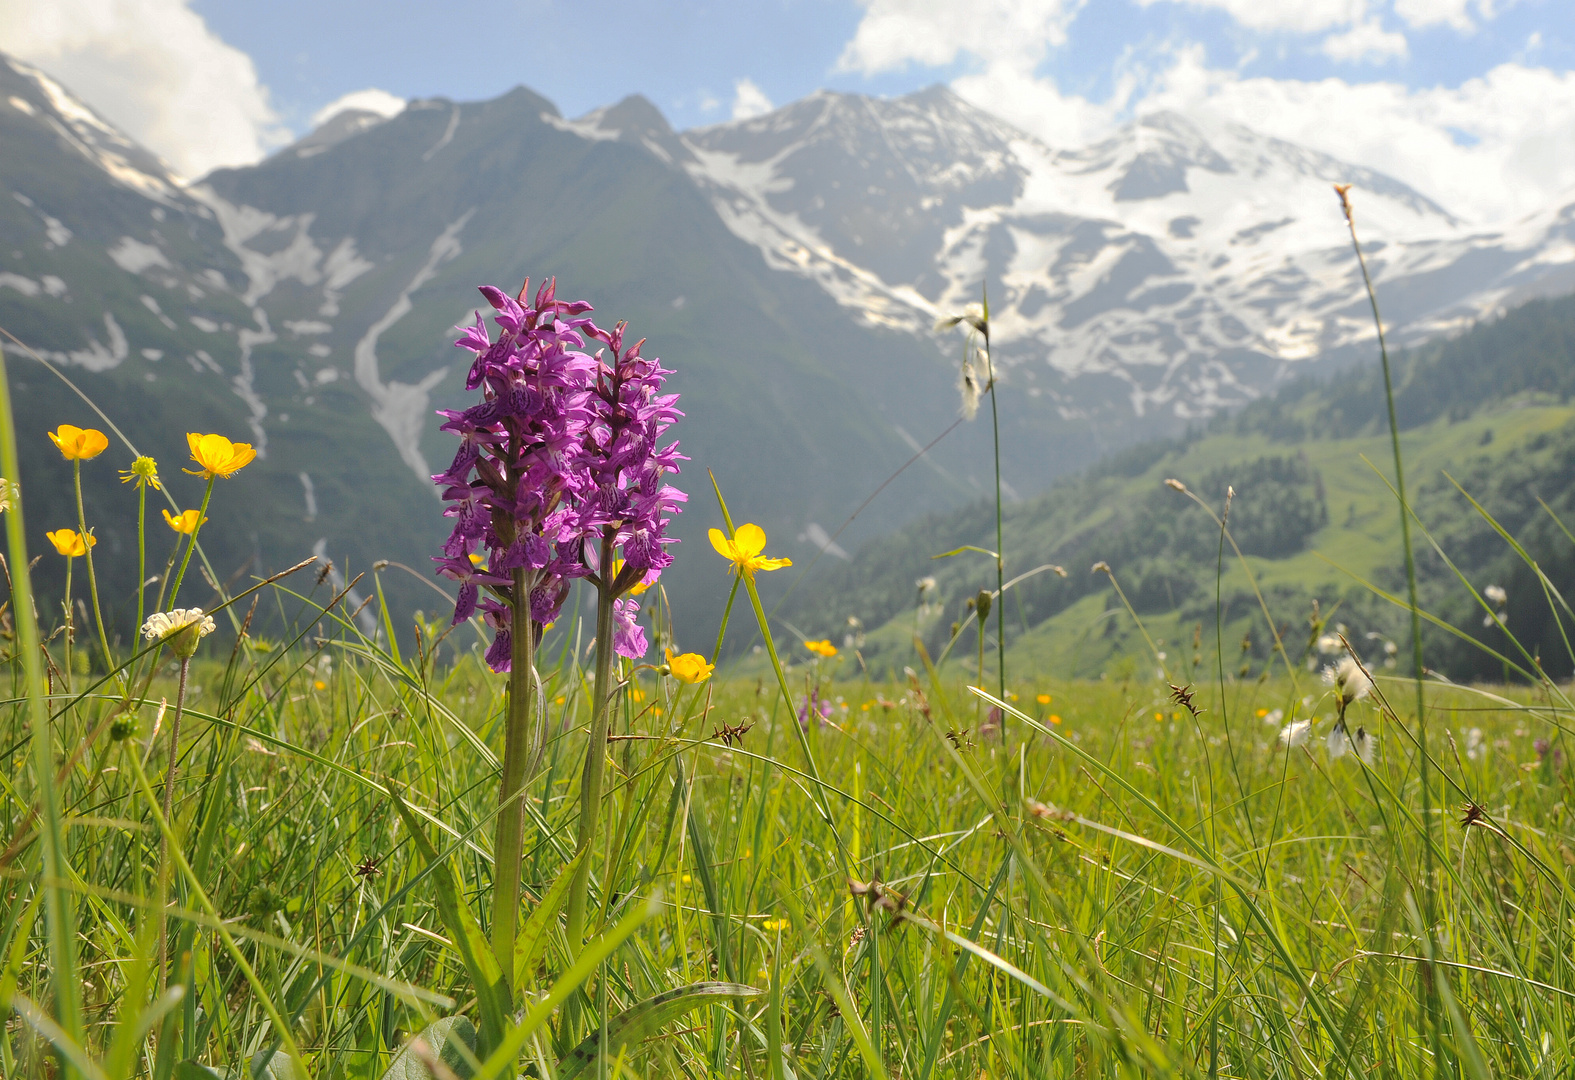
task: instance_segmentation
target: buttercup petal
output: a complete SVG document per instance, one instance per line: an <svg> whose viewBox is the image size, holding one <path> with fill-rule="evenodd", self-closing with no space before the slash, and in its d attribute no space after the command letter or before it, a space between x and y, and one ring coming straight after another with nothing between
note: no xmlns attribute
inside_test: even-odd
<svg viewBox="0 0 1575 1080"><path fill-rule="evenodd" d="M763 551L767 541L766 535L760 527L752 523L748 523L739 527L735 532L734 543L739 553L749 559L753 559Z"/></svg>

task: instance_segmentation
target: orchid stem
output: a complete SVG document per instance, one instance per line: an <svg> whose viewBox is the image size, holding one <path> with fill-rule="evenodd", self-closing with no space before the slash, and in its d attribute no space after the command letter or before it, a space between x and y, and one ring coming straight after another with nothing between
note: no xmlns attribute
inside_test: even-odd
<svg viewBox="0 0 1575 1080"><path fill-rule="evenodd" d="M597 659L593 688L592 717L582 780L581 803L576 856L593 844L598 823L605 767L608 726L608 702L614 653L612 571L613 537L609 534L603 538L600 565L604 581L598 595L596 651ZM567 914L567 938L571 950L577 950L582 942L590 863L590 859L585 857L578 866L571 886Z"/></svg>
<svg viewBox="0 0 1575 1080"><path fill-rule="evenodd" d="M530 614L529 579L533 572L520 567L514 570L511 634L512 648L506 740L496 828L492 934L494 952L506 986L512 991L514 945L518 922L520 880L523 855L524 808L522 790L544 733L534 729L537 710L534 664L535 636Z"/></svg>

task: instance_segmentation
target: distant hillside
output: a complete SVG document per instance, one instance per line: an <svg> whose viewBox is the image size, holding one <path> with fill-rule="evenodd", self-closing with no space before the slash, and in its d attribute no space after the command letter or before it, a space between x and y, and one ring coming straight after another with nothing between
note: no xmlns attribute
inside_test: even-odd
<svg viewBox="0 0 1575 1080"><path fill-rule="evenodd" d="M1382 478L1392 474L1382 379L1376 355L1371 364L1329 380L1304 380L1177 439L1137 446L1006 510L1007 577L1057 563L1067 574L1040 573L1007 599L1009 663L1056 675L1113 673L1152 663L1104 575L1089 573L1094 562L1105 561L1173 666L1182 669L1213 654L1219 528L1189 498L1162 483L1174 476L1220 511L1228 485L1236 490L1228 521L1294 657L1303 655L1313 600L1381 663L1386 640L1404 640L1405 613L1372 595L1357 578L1403 593L1397 510ZM1395 356L1396 399L1413 505L1424 526L1476 588L1498 583L1509 592L1507 622L1555 674L1570 673L1570 658L1537 580L1445 476L1452 476L1529 549L1564 593L1575 587L1575 545L1559 523L1575 523L1575 297L1536 301L1455 338ZM788 623L808 635L844 638L876 669L912 663L915 629L933 652L944 645L970 597L995 579L988 557L970 552L939 561L931 557L966 544L994 548L992 507L982 501L956 513L932 516L860 550L850 563L820 563L783 608ZM1229 666L1258 670L1269 658L1272 640L1245 576L1227 546L1221 590ZM1500 648L1506 645L1425 539L1417 536L1425 607ZM1502 675L1501 666L1440 632L1427 636L1428 663L1459 677ZM921 608L915 581L931 574L938 585ZM972 630L965 634L964 662L975 650Z"/></svg>

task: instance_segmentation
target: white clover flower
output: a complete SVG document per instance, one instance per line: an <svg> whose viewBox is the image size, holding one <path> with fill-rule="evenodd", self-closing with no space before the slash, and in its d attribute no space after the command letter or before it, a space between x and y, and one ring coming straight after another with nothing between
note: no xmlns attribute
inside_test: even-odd
<svg viewBox="0 0 1575 1080"><path fill-rule="evenodd" d="M1311 722L1306 720L1293 721L1282 728L1279 735L1280 743L1289 748L1294 748L1306 744L1310 737Z"/></svg>
<svg viewBox="0 0 1575 1080"><path fill-rule="evenodd" d="M1483 596L1495 605L1501 607L1507 603L1507 593L1505 589L1496 584L1490 584L1483 589Z"/></svg>
<svg viewBox="0 0 1575 1080"><path fill-rule="evenodd" d="M194 653L200 639L216 629L214 620L199 608L175 609L167 613L157 612L147 617L141 629L144 638L149 642L166 641L182 659L189 659Z"/></svg>

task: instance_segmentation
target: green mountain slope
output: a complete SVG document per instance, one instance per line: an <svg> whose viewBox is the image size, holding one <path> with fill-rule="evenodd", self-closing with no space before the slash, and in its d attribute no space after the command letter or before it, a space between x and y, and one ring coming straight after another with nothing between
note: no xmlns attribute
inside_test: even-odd
<svg viewBox="0 0 1575 1080"><path fill-rule="evenodd" d="M1175 673L1213 660L1216 602L1225 614L1224 646L1230 668L1260 669L1269 659L1273 637L1245 574L1228 546L1215 598L1221 533L1209 515L1164 480L1175 477L1219 513L1233 486L1229 524L1292 657L1302 662L1313 601L1381 664L1386 641L1405 640L1405 613L1373 595L1361 582L1403 595L1398 512L1386 484L1392 468L1382 385L1375 363L1326 382L1303 381L1181 439L1138 446L1032 500L1008 506L1005 531L1009 578L1050 563L1062 566L1022 582L1007 598L1009 666L1060 675L1093 675L1153 667L1154 661L1105 575L1089 568L1104 561ZM1568 524L1575 518L1575 298L1530 303L1489 325L1397 357L1397 402L1413 506L1422 524L1477 589L1497 583L1509 591L1508 623L1552 672L1569 673L1571 660L1538 584L1450 479L1450 475L1528 547L1560 588L1575 584L1575 547L1540 501ZM983 502L961 512L930 517L866 547L846 566L819 565L783 609L788 622L808 635L845 638L850 615L863 623L861 654L876 669L912 663L915 628L933 653L946 645L954 620L966 620L968 599L995 578L988 557L968 552L936 562L931 556L967 545L994 547L993 513ZM1424 537L1418 537L1424 606L1499 649L1507 644ZM1429 663L1460 677L1502 674L1502 666L1441 632L1426 635ZM915 580L933 574L938 586L921 605ZM974 630L967 629L959 652L973 655Z"/></svg>

